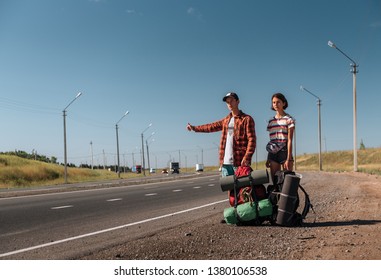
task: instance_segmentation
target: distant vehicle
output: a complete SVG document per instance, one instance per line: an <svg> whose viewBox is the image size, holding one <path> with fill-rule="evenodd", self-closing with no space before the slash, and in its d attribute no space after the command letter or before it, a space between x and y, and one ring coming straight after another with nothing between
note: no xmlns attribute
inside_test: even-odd
<svg viewBox="0 0 381 280"><path fill-rule="evenodd" d="M156 173L156 169L154 168L150 168L150 173Z"/></svg>
<svg viewBox="0 0 381 280"><path fill-rule="evenodd" d="M168 174L168 170L167 169L163 169L161 173L164 174Z"/></svg>
<svg viewBox="0 0 381 280"><path fill-rule="evenodd" d="M196 172L203 172L204 168L204 165L202 164L196 164Z"/></svg>
<svg viewBox="0 0 381 280"><path fill-rule="evenodd" d="M172 174L179 174L180 171L179 162L170 162L170 170Z"/></svg>
<svg viewBox="0 0 381 280"><path fill-rule="evenodd" d="M135 171L138 175L139 174L142 172L142 166L140 165L136 165L135 167Z"/></svg>

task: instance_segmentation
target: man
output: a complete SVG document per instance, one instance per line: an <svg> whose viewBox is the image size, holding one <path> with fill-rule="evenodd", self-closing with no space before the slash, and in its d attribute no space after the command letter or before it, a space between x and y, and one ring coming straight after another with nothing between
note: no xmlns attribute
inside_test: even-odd
<svg viewBox="0 0 381 280"><path fill-rule="evenodd" d="M226 117L218 121L212 123L196 126L194 126L188 123L186 128L190 131L208 133L213 132L222 131L219 149L219 157L222 177L223 176L233 175L238 166L250 166L252 157L255 151L256 145L255 123L252 117L242 112L238 107L240 101L238 95L233 92L228 92L223 98L224 103L225 101L230 112Z"/></svg>

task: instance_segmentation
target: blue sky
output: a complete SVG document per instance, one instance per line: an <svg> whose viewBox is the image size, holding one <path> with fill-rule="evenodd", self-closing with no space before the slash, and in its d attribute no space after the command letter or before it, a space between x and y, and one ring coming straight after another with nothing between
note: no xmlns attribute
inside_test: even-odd
<svg viewBox="0 0 381 280"><path fill-rule="evenodd" d="M91 162L91 141L95 164L104 164L104 152L108 165L116 162L116 141L115 124L128 109L129 113L119 124L120 160L131 167L133 155L136 163L140 163L141 133L152 123L143 135L149 138L151 165L161 167L171 158L178 160L180 149L181 161L189 166L201 161L201 149L205 165L217 164L217 148L221 133L207 134L190 133L185 129L187 122L197 125L218 120L227 115L227 108L221 99L226 92L235 90L241 98L240 109L254 117L256 123L258 160L264 160L267 140L266 121L274 114L270 109L270 96L276 92L283 92L291 103L287 111L297 120L297 154L318 152L317 124L317 108L315 98L299 90L300 84L321 98L323 151L349 150L353 148L353 119L352 79L350 61L336 50L326 44L330 40L359 64L357 78L358 144L362 139L366 147L380 147L381 131L378 127L381 80L381 0L260 1L202 0L197 1L165 0L69 0L63 1L41 0L0 0L0 151L22 150L56 157L63 163L63 110L79 92L84 93L67 109L67 132L68 160L77 164Z"/></svg>

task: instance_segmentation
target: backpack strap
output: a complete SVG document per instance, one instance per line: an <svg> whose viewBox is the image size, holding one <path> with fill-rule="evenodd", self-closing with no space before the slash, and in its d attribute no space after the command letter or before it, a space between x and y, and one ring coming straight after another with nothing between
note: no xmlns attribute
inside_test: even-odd
<svg viewBox="0 0 381 280"><path fill-rule="evenodd" d="M258 221L259 218L259 214L258 203L258 199L255 193L254 186L255 188L254 184L254 180L250 174L249 181L250 179L250 185L252 189L252 196L254 199L254 201L256 209L256 215Z"/></svg>
<svg viewBox="0 0 381 280"><path fill-rule="evenodd" d="M236 176L234 175L233 174L234 178L234 185L233 189L234 195L234 208L236 209L238 204L237 195L237 183L238 181Z"/></svg>
<svg viewBox="0 0 381 280"><path fill-rule="evenodd" d="M301 214L301 218L302 220L305 219L309 211L310 208L315 215L314 224L316 220L316 212L315 212L312 204L311 203L309 196L305 190L300 184L299 187L302 191L304 194L305 198L305 202L303 210Z"/></svg>

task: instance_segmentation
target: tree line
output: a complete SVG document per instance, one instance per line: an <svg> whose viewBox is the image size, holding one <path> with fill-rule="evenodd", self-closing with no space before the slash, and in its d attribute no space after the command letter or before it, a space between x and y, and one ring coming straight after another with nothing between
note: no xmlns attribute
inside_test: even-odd
<svg viewBox="0 0 381 280"><path fill-rule="evenodd" d="M0 152L0 154L4 155L8 155L17 156L22 158L40 161L48 163L58 164L57 159L57 157L53 156L52 157L48 157L44 155L38 154L37 152L33 151L30 153L20 150L14 150L16 151Z"/></svg>

